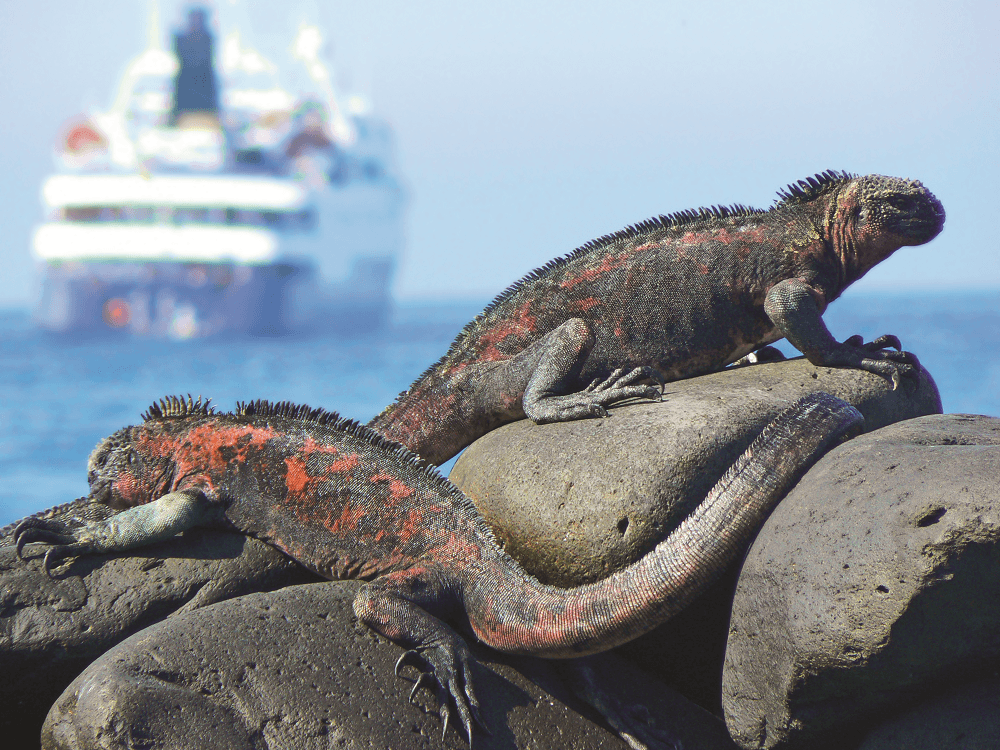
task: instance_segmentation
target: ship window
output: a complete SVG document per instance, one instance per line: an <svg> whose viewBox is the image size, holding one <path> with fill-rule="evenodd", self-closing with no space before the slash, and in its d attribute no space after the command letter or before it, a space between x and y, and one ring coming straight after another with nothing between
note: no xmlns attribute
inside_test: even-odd
<svg viewBox="0 0 1000 750"><path fill-rule="evenodd" d="M102 212L100 207L68 207L65 211L67 221L78 221L85 222L100 221Z"/></svg>
<svg viewBox="0 0 1000 750"><path fill-rule="evenodd" d="M234 152L236 163L244 165L258 165L263 164L264 160L262 151L258 148L250 148L246 149L239 149Z"/></svg>
<svg viewBox="0 0 1000 750"><path fill-rule="evenodd" d="M295 212L254 210L234 208L219 208L152 206L74 206L53 211L49 218L56 221L106 223L160 223L264 227L284 231L309 230L315 226L316 218L313 209L305 209Z"/></svg>

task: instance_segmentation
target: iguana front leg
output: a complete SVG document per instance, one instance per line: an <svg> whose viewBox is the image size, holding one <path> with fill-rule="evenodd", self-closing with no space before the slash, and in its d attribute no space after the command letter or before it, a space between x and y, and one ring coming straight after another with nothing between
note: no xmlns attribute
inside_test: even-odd
<svg viewBox="0 0 1000 750"><path fill-rule="evenodd" d="M765 312L789 342L805 355L811 363L818 366L853 367L881 375L891 380L895 390L902 377L917 377L919 364L915 355L901 350L899 339L891 335L882 336L866 344L860 336L854 335L842 343L836 341L823 322L816 290L800 278L783 280L775 285L767 292L764 306ZM894 348L898 351L884 351L888 347Z"/></svg>
<svg viewBox="0 0 1000 750"><path fill-rule="evenodd" d="M594 344L594 334L583 319L571 318L545 336L520 356L533 365L523 396L523 406L526 416L536 423L568 421L582 418L607 416L606 406L633 397L658 399L662 389L663 379L651 368L616 369L604 380L596 379L582 390L574 391L584 364ZM660 389L649 385L635 385L639 380L654 380L660 383Z"/></svg>
<svg viewBox="0 0 1000 750"><path fill-rule="evenodd" d="M209 524L221 517L221 507L213 502L199 489L170 493L154 501L125 510L106 519L78 526L60 520L31 517L21 522L13 532L18 556L22 558L24 546L29 543L39 542L51 545L44 555L45 574L50 575L50 566L54 561L75 555L119 552L165 540L187 529Z"/></svg>

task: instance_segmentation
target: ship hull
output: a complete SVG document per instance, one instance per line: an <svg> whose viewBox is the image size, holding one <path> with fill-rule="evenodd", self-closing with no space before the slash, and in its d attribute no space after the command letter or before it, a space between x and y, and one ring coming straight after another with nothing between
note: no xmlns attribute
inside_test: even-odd
<svg viewBox="0 0 1000 750"><path fill-rule="evenodd" d="M41 299L35 314L36 321L44 329L58 333L98 333L187 339L229 334L282 335L303 328L307 323L296 311L296 297L307 292L312 272L307 266L288 263L252 265L158 262L70 261L47 263L43 273Z"/></svg>

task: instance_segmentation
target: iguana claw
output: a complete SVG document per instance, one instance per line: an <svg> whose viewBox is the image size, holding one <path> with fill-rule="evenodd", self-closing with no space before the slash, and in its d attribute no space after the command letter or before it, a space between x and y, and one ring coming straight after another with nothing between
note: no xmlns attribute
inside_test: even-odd
<svg viewBox="0 0 1000 750"><path fill-rule="evenodd" d="M891 382L894 391L899 387L904 377L918 382L920 365L916 356L910 352L902 351L900 339L894 335L884 335L866 343L860 335L854 335L839 344L823 357L821 363L830 366L852 366L888 378Z"/></svg>
<svg viewBox="0 0 1000 750"><path fill-rule="evenodd" d="M892 348L897 350L897 352L902 352L900 339L894 335L889 334L880 336L867 344L863 343L863 337L856 335L847 340L849 341L856 339L859 341L854 345L861 346L870 351L876 351L888 348Z"/></svg>
<svg viewBox="0 0 1000 750"><path fill-rule="evenodd" d="M15 551L19 559L24 560L24 547L30 543L44 543L52 545L46 551L43 558L43 569L47 577L52 578L51 567L53 562L74 555L93 551L92 545L87 542L79 540L69 529L65 523L46 519L28 518L21 522L14 530Z"/></svg>
<svg viewBox="0 0 1000 750"><path fill-rule="evenodd" d="M396 676L400 676L401 668L408 664L423 669L412 687L409 698L412 702L419 687L433 687L439 703L443 726L442 739L449 725L452 705L456 709L460 717L470 745L472 746L474 724L479 726L486 734L491 734L481 716L479 703L471 683L471 654L462 654L458 648L452 651L441 643L409 649L401 655L394 668Z"/></svg>

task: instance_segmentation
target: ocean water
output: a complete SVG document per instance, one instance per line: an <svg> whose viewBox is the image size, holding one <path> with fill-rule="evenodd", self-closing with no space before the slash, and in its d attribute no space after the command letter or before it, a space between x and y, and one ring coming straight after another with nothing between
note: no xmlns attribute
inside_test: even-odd
<svg viewBox="0 0 1000 750"><path fill-rule="evenodd" d="M230 410L237 400L264 398L318 405L366 422L444 353L453 336L486 304L479 302L400 305L390 325L376 335L360 339L315 336L299 338L161 342L140 340L74 339L57 338L34 330L25 311L0 312L0 525L87 493L86 461L97 441L126 425L137 423L140 413L162 396L188 393L210 397L219 408ZM849 294L830 307L824 319L838 340L859 332L868 340L887 332L898 335L907 349L916 353L938 383L945 411L1000 415L1000 291L944 294Z"/></svg>

